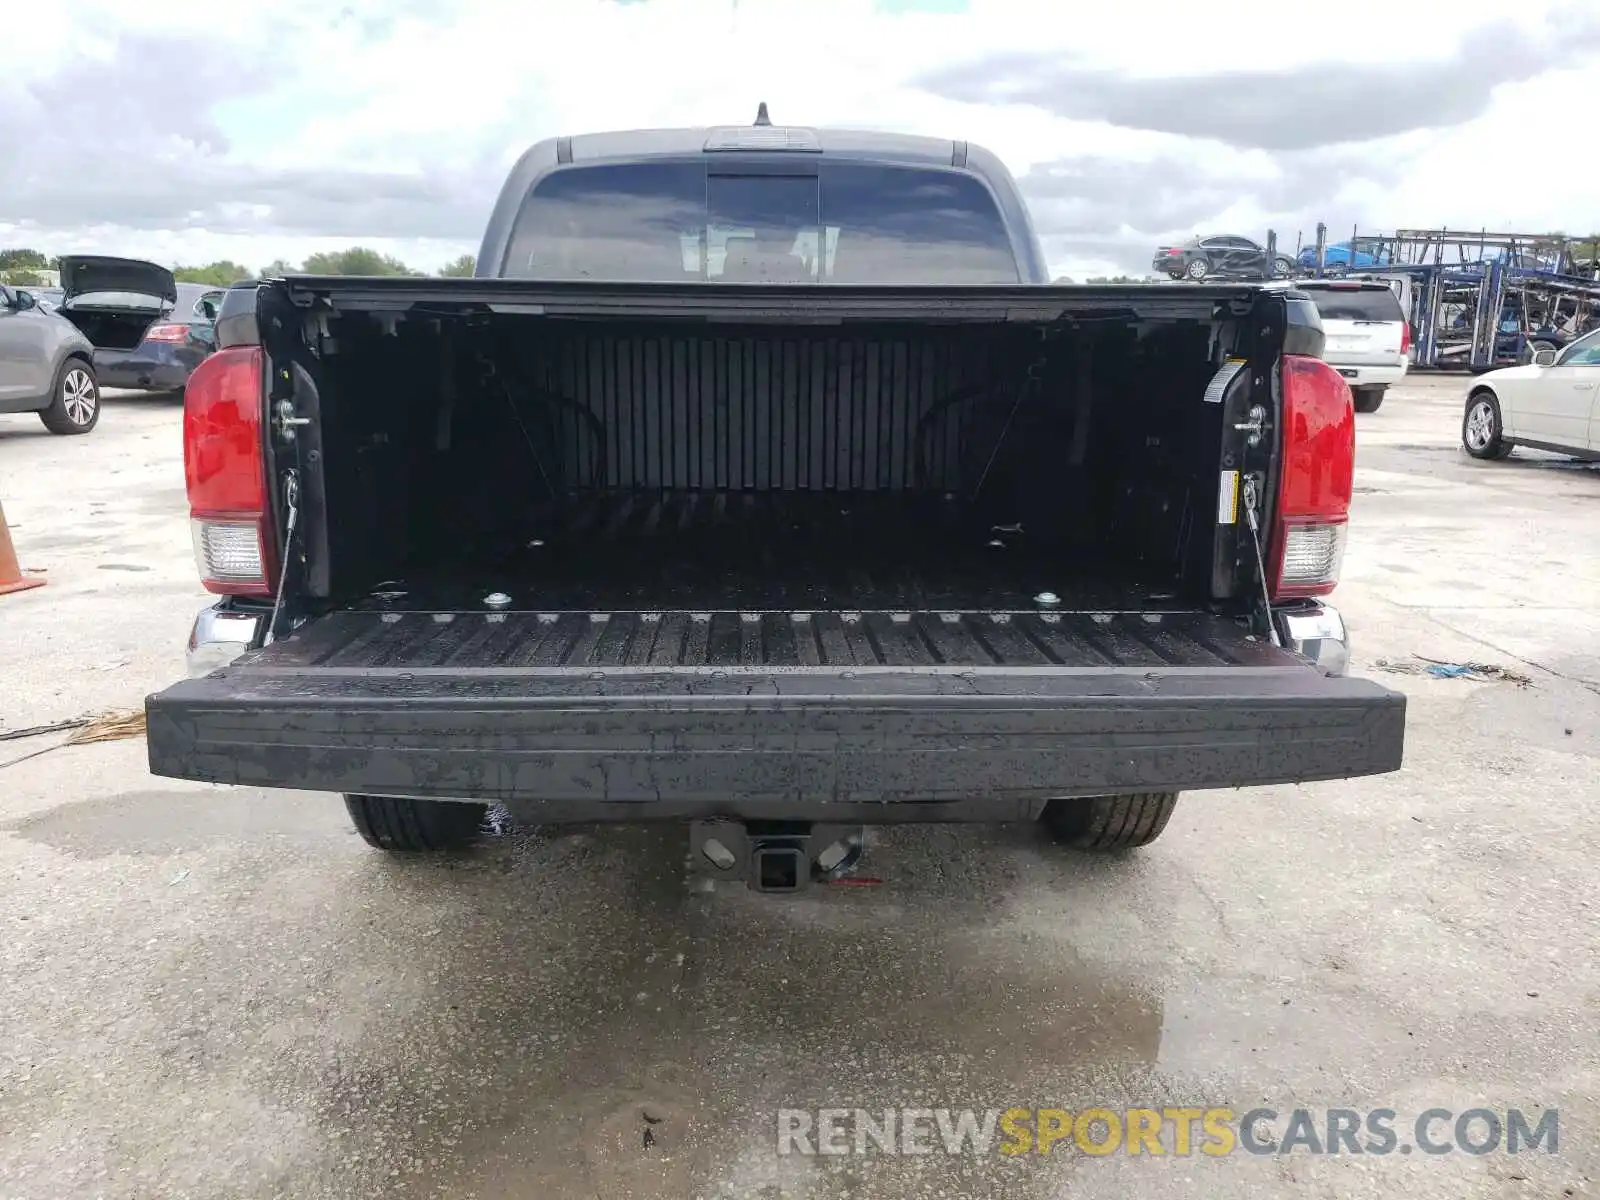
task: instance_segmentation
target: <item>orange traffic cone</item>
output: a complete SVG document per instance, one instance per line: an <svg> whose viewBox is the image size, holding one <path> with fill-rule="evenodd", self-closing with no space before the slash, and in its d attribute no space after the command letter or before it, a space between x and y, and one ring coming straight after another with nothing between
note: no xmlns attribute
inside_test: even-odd
<svg viewBox="0 0 1600 1200"><path fill-rule="evenodd" d="M45 585L47 581L43 578L25 577L21 570L4 516L3 507L0 507L0 595L18 592Z"/></svg>

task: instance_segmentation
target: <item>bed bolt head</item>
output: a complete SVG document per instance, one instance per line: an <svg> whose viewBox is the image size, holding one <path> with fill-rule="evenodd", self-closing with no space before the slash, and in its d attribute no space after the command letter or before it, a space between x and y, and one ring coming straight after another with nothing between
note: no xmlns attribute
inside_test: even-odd
<svg viewBox="0 0 1600 1200"><path fill-rule="evenodd" d="M1049 607L1060 605L1060 597L1055 593L1048 591L1044 591L1034 596L1034 602L1040 606Z"/></svg>
<svg viewBox="0 0 1600 1200"><path fill-rule="evenodd" d="M495 592L485 596L482 603L491 608L502 609L508 607L512 601L510 596L502 592Z"/></svg>

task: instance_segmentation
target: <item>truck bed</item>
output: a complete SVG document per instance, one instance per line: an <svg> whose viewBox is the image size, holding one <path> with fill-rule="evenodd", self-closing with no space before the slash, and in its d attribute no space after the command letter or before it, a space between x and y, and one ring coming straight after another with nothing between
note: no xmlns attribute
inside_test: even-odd
<svg viewBox="0 0 1600 1200"><path fill-rule="evenodd" d="M723 817L786 820L1018 819L1054 798L1320 780L1393 771L1401 765L1405 696L1365 680L1335 677L1246 633L1250 577L1227 570L1235 539L1216 530L1217 464L1244 387L1208 404L1213 337L1251 312L1256 289L922 289L563 287L512 281L294 281L265 288L269 354L302 372L306 580L287 575L292 634L147 700L150 766L157 775L232 784L554 806L581 820ZM740 347L806 342L794 363L875 361L840 349L841 325L849 329L885 373L838 369L819 379L717 371ZM609 372L621 342L667 346L697 372ZM983 419L956 426L957 459L913 453L953 408L982 398ZM895 347L909 337L925 348L960 340L973 367L913 371ZM328 318L314 355L301 339L307 307ZM852 469L766 470L806 446L805 461ZM787 414L804 412L818 438L785 435ZM744 404L766 417L737 425L718 417Z"/></svg>
<svg viewBox="0 0 1600 1200"><path fill-rule="evenodd" d="M691 492L580 492L506 520L475 539L466 520L449 523L456 536L416 538L412 560L356 605L402 611L477 611L489 592L509 594L516 608L549 612L626 610L737 611L855 610L979 612L1033 610L1040 593L1054 593L1062 611L1193 611L1194 605L1179 598L1175 581L1085 547L1068 532L1016 521L1014 511L981 515L959 501L902 493Z"/></svg>

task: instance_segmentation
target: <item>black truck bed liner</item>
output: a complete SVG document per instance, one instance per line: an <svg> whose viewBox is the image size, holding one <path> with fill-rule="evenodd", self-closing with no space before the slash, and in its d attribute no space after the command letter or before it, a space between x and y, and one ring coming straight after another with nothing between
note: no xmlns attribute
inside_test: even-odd
<svg viewBox="0 0 1600 1200"><path fill-rule="evenodd" d="M769 813L783 818L860 817L860 806L896 803L878 819L936 818L941 805L987 805L992 818L1016 816L1019 806L1056 796L1257 784L1366 775L1399 768L1405 697L1365 680L1326 677L1285 651L1248 639L1233 623L1203 614L518 612L334 614L203 679L182 682L147 701L151 769L157 774L218 782L398 795L573 803L591 818Z"/></svg>
<svg viewBox="0 0 1600 1200"><path fill-rule="evenodd" d="M961 500L916 493L619 491L573 493L554 503L535 504L514 519L515 535L476 532L467 516L449 524L457 532L446 546L422 545L411 561L360 605L407 610L481 609L483 596L496 591L550 611L609 611L636 608L644 597L654 608L688 611L871 610L981 611L1032 609L1039 593L1054 592L1062 610L1137 611L1193 610L1194 604L1180 602L1175 584L1074 541L1068 532L1017 520L1014 513L981 515Z"/></svg>

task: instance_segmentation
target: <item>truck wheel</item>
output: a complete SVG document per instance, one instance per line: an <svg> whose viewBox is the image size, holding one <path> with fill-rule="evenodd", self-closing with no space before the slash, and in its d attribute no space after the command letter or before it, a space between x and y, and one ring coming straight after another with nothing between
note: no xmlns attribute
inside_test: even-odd
<svg viewBox="0 0 1600 1200"><path fill-rule="evenodd" d="M1359 413L1369 413L1376 412L1382 404L1386 389L1382 387L1361 387L1353 390L1354 410Z"/></svg>
<svg viewBox="0 0 1600 1200"><path fill-rule="evenodd" d="M1178 796L1177 792L1151 792L1051 800L1046 806L1042 819L1056 840L1075 848L1097 851L1117 851L1149 845L1163 832L1174 810Z"/></svg>
<svg viewBox="0 0 1600 1200"><path fill-rule="evenodd" d="M401 852L441 851L465 847L475 839L488 806L471 803L346 794L345 803L356 830L369 845L383 850Z"/></svg>
<svg viewBox="0 0 1600 1200"><path fill-rule="evenodd" d="M1462 444L1470 456L1484 460L1499 460L1509 456L1514 445L1504 438L1501 414L1496 396L1486 390L1478 390L1469 395L1464 413L1462 429Z"/></svg>
<svg viewBox="0 0 1600 1200"><path fill-rule="evenodd" d="M69 358L62 364L54 383L51 404L38 414L46 427L52 434L67 435L88 433L96 426L100 412L100 396L97 378L92 366L81 358Z"/></svg>
<svg viewBox="0 0 1600 1200"><path fill-rule="evenodd" d="M1189 279L1197 281L1203 280L1209 273L1210 269L1209 262L1203 258L1197 258L1190 261L1187 265L1184 272Z"/></svg>

